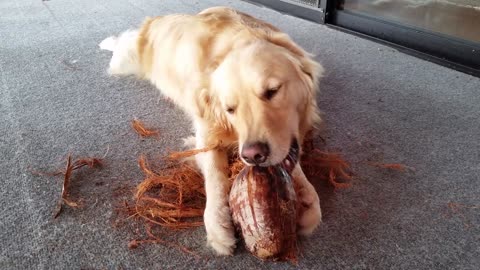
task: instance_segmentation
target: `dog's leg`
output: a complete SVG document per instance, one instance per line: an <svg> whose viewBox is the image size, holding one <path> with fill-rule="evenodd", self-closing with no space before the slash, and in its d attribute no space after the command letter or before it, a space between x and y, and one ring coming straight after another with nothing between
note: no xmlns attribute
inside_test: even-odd
<svg viewBox="0 0 480 270"><path fill-rule="evenodd" d="M228 205L228 195L230 186L228 179L228 157L226 151L218 150L211 151L199 154L195 157L205 179L205 187L207 200L204 215L204 222L207 234L207 239L208 243L219 255L231 255L236 245L236 241L230 212ZM208 130L206 124L199 121L195 121L196 131L196 144L197 148L201 148L205 147L205 140Z"/></svg>
<svg viewBox="0 0 480 270"><path fill-rule="evenodd" d="M304 235L309 235L317 228L321 221L322 217L320 206L320 201L317 193L313 185L309 182L304 173L300 165L301 164L297 164L294 170L292 175L297 187L297 197L300 203L303 212L297 221L299 234Z"/></svg>

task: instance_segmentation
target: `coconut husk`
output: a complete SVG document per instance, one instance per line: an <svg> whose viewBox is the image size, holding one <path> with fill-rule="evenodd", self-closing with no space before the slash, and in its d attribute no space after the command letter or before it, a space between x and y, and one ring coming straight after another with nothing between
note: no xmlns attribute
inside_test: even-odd
<svg viewBox="0 0 480 270"><path fill-rule="evenodd" d="M290 175L291 171L282 166L273 166L269 167L245 167L234 180L229 196L229 205L231 212L233 223L245 246L251 254L263 260L288 261L293 263L297 263L297 245L296 224L298 202L295 189Z"/></svg>

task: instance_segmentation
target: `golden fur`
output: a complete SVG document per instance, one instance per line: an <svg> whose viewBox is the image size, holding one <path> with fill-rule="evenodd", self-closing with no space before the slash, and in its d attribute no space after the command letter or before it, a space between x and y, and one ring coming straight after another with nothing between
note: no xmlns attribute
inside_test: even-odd
<svg viewBox="0 0 480 270"><path fill-rule="evenodd" d="M312 60L308 54L292 42L290 38L275 27L243 13L222 7L208 9L197 15L174 15L152 18L147 18L141 27L137 43L140 71L139 76L156 81L164 78L156 78L152 71L153 60L157 55L154 50L156 42L165 43L162 32L167 31L172 35L178 35L177 39L173 38L171 48L177 47L175 43L190 41L192 46L196 46L194 58L199 70L204 70L206 74L213 72L222 60L237 46L244 46L249 42L267 41L286 49L290 55L286 55L295 64L297 75L302 78L301 71L310 78L304 80L308 93L302 93L305 97L304 102L301 106L300 111L302 122L300 126L300 141L306 132L319 120L316 103L316 88L321 70L320 66ZM215 94L211 92L209 78L202 78L204 81L194 89L201 93L196 97L197 109L200 117L207 119L209 122L216 123L216 128L224 129L229 132L214 132L228 135L235 130L228 121L220 102ZM193 37L184 37L183 33L191 33L187 28L193 29L198 28ZM186 89L180 86L176 86L177 89ZM161 49L168 45L162 44ZM284 129L280 126L274 129ZM181 61L178 65L185 65ZM217 141L220 138L212 138ZM185 102L181 101L180 106ZM170 51L166 54L170 56ZM230 140L221 140L227 142Z"/></svg>
<svg viewBox="0 0 480 270"><path fill-rule="evenodd" d="M323 69L310 55L277 28L270 24L235 10L223 7L213 7L194 15L178 14L147 18L138 30L126 31L119 36L105 39L100 45L103 49L114 51L109 69L109 74L124 75L132 74L150 81L191 117L195 128L196 147L216 145L225 147L236 145L240 151L245 143L261 141L269 144L271 152L263 167L284 161L290 149L292 139L296 139L301 144L305 136L320 120L316 100L317 88ZM236 245L226 199L229 189L225 170L227 160L225 150L220 149L198 155L197 162L206 180L207 202L204 216L208 242L220 254L231 254ZM300 233L309 234L319 224L321 217L318 196L298 165L294 172L295 179L303 188L300 192L300 199L311 208L299 219Z"/></svg>

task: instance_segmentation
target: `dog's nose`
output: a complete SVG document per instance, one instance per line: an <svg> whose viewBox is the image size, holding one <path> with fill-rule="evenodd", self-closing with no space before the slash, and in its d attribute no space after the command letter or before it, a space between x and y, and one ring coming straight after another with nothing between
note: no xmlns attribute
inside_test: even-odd
<svg viewBox="0 0 480 270"><path fill-rule="evenodd" d="M256 142L254 143L249 143L244 145L242 149L241 154L242 158L247 162L251 164L255 164L257 165L262 163L265 162L268 157L270 153L270 150L268 144L260 142Z"/></svg>

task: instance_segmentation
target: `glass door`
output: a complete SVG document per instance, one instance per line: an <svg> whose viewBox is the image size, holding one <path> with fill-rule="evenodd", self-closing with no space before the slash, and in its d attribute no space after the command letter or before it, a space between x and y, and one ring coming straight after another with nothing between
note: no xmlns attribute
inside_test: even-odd
<svg viewBox="0 0 480 270"><path fill-rule="evenodd" d="M327 12L332 15L328 17L326 22L337 26L341 28L346 29L402 47L416 56L480 77L480 0L327 0L331 7Z"/></svg>
<svg viewBox="0 0 480 270"><path fill-rule="evenodd" d="M282 11L292 15L320 23L326 24L341 30L345 29L354 33L361 34L365 37L386 42L418 57L480 77L480 0L245 0Z"/></svg>
<svg viewBox="0 0 480 270"><path fill-rule="evenodd" d="M434 32L462 39L480 43L480 0L345 0L341 2L340 9L354 11L389 20Z"/></svg>

